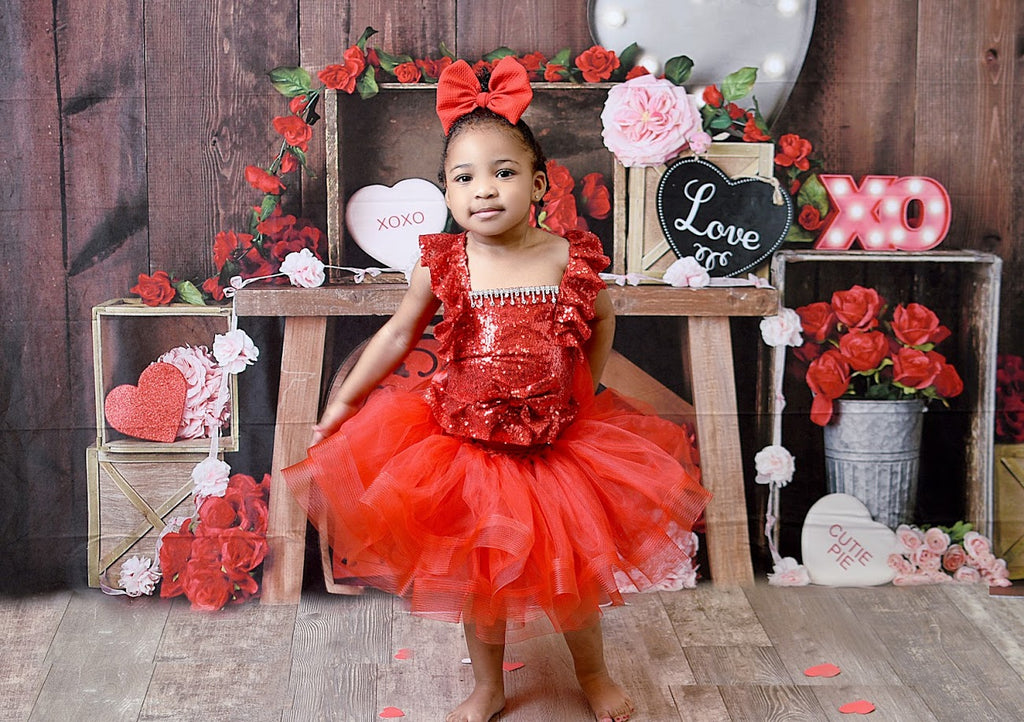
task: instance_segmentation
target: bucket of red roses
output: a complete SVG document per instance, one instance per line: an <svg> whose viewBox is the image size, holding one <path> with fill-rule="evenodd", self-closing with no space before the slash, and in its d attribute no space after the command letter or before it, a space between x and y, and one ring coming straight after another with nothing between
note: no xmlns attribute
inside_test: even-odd
<svg viewBox="0 0 1024 722"><path fill-rule="evenodd" d="M827 488L830 493L846 493L863 501L875 520L891 528L912 522L917 486L923 416L929 401L943 402L962 393L964 385L957 371L935 347L951 335L932 310L919 303L897 304L892 310L876 290L855 285L847 290L834 292L829 302L818 302L797 308L804 340L796 355L809 363L805 378L813 396L810 420L823 427Z"/></svg>

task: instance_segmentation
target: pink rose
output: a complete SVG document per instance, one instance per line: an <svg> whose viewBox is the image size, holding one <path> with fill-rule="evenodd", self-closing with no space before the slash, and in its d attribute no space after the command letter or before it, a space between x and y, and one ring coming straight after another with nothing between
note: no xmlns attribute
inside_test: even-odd
<svg viewBox="0 0 1024 722"><path fill-rule="evenodd" d="M912 574L916 571L916 567L905 557L901 554L893 553L888 556L887 561L888 566L900 575L908 575Z"/></svg>
<svg viewBox="0 0 1024 722"><path fill-rule="evenodd" d="M755 455L756 478L755 482L765 484L776 484L781 487L787 485L792 478L795 471L795 461L793 456L785 447L778 445L771 445L764 448Z"/></svg>
<svg viewBox="0 0 1024 722"><path fill-rule="evenodd" d="M924 535L919 529L904 524L897 527L896 532L897 541L905 552L910 553L921 547L924 543Z"/></svg>
<svg viewBox="0 0 1024 722"><path fill-rule="evenodd" d="M923 571L938 571L941 567L941 557L926 546L922 546L915 550L911 555L910 559L914 563Z"/></svg>
<svg viewBox="0 0 1024 722"><path fill-rule="evenodd" d="M977 583L981 581L981 575L976 569L967 565L963 565L953 573L953 581L960 583Z"/></svg>
<svg viewBox="0 0 1024 722"><path fill-rule="evenodd" d="M967 560L966 553L961 545L957 544L951 544L946 550L942 558L942 564L944 569L950 573L954 573L963 566Z"/></svg>
<svg viewBox="0 0 1024 722"><path fill-rule="evenodd" d="M286 274L293 285L308 288L320 287L325 282L324 263L318 258L306 247L299 251L288 254L280 266L280 272Z"/></svg>
<svg viewBox="0 0 1024 722"><path fill-rule="evenodd" d="M950 542L950 536L937 527L932 527L925 531L924 536L925 544L929 550L936 554L940 555L944 553L949 546Z"/></svg>
<svg viewBox="0 0 1024 722"><path fill-rule="evenodd" d="M908 574L898 574L893 580L893 584L897 586L912 586L925 585L934 583L933 579L926 573L922 572Z"/></svg>
<svg viewBox="0 0 1024 722"><path fill-rule="evenodd" d="M709 272L693 256L689 256L675 260L666 270L663 275L663 280L674 287L680 287L701 288L707 286L710 282Z"/></svg>
<svg viewBox="0 0 1024 722"><path fill-rule="evenodd" d="M674 158L686 149L691 138L697 146L705 143L700 113L694 101L683 88L665 79L649 75L642 75L614 87L610 90L601 115L604 143L622 164L628 167L660 165Z"/></svg>
<svg viewBox="0 0 1024 722"><path fill-rule="evenodd" d="M981 570L981 578L991 586L998 587L1004 587L1011 586L1007 564L1004 559L996 559L994 563L990 566Z"/></svg>
<svg viewBox="0 0 1024 722"><path fill-rule="evenodd" d="M242 329L236 329L225 334L218 334L215 338L213 346L213 353L218 363L229 373L237 374L257 360L259 351L249 336Z"/></svg>
<svg viewBox="0 0 1024 722"><path fill-rule="evenodd" d="M969 559L976 560L983 556L991 552L991 545L989 541L986 537L975 531L969 531L964 535L963 546Z"/></svg>

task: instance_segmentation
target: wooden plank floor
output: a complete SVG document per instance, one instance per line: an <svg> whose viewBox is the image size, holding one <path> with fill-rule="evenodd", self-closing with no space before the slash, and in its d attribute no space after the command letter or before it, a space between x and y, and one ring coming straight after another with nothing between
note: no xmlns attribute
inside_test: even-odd
<svg viewBox="0 0 1024 722"><path fill-rule="evenodd" d="M408 722L437 721L469 691L471 678L459 627L410 617L394 599L375 591L353 598L307 590L298 606L268 606L252 603L213 614L192 612L184 600L110 598L88 589L0 601L0 720L114 722L125 720L168 720L309 722L315 720L373 721L387 705L402 709ZM696 590L631 596L628 607L607 610L605 625L609 664L640 704L635 720L686 722L725 720L850 720L838 707L863 698L877 705L870 720L1024 720L1024 596L989 596L984 585L904 588L772 588L761 582L748 588L725 588L702 582ZM506 657L525 666L506 673L509 702L499 720L513 722L580 722L590 719L583 697L575 688L569 658L560 637L543 637L509 646ZM807 678L802 670L829 661L843 671L835 678ZM411 650L409 659L394 658L399 649Z"/></svg>

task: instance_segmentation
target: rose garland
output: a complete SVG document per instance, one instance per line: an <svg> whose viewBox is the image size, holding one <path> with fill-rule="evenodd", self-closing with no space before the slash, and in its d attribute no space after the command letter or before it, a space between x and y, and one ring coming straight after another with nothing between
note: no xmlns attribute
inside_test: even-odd
<svg viewBox="0 0 1024 722"><path fill-rule="evenodd" d="M216 274L198 284L159 270L150 275L139 274L138 283L129 290L151 306L177 301L195 304L225 300L243 280L294 281L294 274L281 268L288 255L306 250L322 262L325 246L325 235L307 220L283 213L280 205L287 186L284 178L307 167L307 149L319 116L316 110L326 89L372 99L385 81L405 84L436 83L441 71L457 58L442 42L436 57L415 57L406 53L390 53L367 43L378 31L368 26L354 44L345 50L339 63L329 64L313 77L304 67L280 66L267 73L275 89L288 100L288 113L274 118L273 127L282 138L278 151L267 167L248 165L245 170L245 180L264 196L252 211L246 232L231 230L218 232L213 245ZM526 69L532 81L578 83L652 83L648 70L637 63L641 49L634 43L618 53L596 44L576 55L567 47L548 58L538 51L519 55L507 47L496 48L470 64L482 73L503 57L514 56ZM698 129L691 121L685 135L693 150L701 150L711 140L773 141L755 100L753 107L745 109L736 104L751 93L757 76L757 68L745 67L703 90ZM799 209L798 223L791 226L787 241L812 241L830 213L829 196L817 176L822 161L814 158L811 142L792 133L779 137L775 163ZM668 60L660 81L679 87L688 81L694 64L685 54ZM356 280L383 269L344 269L358 274Z"/></svg>

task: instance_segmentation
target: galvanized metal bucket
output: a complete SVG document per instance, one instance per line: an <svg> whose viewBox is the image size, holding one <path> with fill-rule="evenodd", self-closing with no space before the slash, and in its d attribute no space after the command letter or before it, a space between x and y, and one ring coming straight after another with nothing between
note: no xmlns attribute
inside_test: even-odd
<svg viewBox="0 0 1024 722"><path fill-rule="evenodd" d="M894 529L901 523L913 523L914 508L916 500L924 403L921 399L887 401L840 399L835 402L834 419L823 429L827 487L830 493L845 493L855 497L865 504L875 521Z"/></svg>

